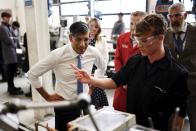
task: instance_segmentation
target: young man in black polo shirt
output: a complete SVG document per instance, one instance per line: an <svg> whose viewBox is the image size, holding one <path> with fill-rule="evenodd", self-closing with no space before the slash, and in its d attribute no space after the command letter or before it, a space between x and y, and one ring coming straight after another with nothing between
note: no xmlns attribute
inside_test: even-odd
<svg viewBox="0 0 196 131"><path fill-rule="evenodd" d="M183 125L184 115L185 117L187 103L186 102L188 93L186 85L187 75L187 71L179 64L174 60L170 53L168 49L165 49L163 43L166 26L164 22L162 17L153 14L147 16L141 21L136 25L135 38L137 41L141 55L137 55L129 59L127 63L120 71L115 74L113 78L96 79L89 75L84 71L78 69L72 64L76 71L76 75L77 79L84 83L88 83L99 87L110 89L116 88L121 85L127 85L127 112L132 113L136 115L136 122L141 125L149 127L148 117L152 118L154 128L160 130L165 131L169 130L168 123L170 118L174 118L171 122L172 126L170 128L174 129L175 128L182 129ZM179 107L180 111L178 116L172 117L172 114L174 114L177 107Z"/></svg>

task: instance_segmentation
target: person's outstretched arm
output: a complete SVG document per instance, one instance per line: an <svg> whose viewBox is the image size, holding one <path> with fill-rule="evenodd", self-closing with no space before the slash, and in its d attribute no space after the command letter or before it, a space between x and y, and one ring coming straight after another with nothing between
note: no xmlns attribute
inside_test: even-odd
<svg viewBox="0 0 196 131"><path fill-rule="evenodd" d="M90 84L96 87L99 87L105 89L113 89L117 87L116 83L110 78L95 78L87 73L86 71L78 69L75 65L71 64L72 67L75 71L76 78L81 82L86 84Z"/></svg>

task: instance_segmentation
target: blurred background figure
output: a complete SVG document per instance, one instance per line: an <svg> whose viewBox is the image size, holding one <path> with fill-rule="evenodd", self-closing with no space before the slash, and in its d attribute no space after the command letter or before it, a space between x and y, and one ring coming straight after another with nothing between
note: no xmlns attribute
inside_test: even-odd
<svg viewBox="0 0 196 131"><path fill-rule="evenodd" d="M105 62L105 66L107 66L109 58L108 50L107 45L107 44L104 38L100 36L101 30L101 26L99 20L95 18L93 18L88 22L89 24L90 34L89 41L89 45L93 46L99 50L103 57ZM91 96L93 106L94 104L95 106L95 108L98 109L102 108L104 106L108 106L108 100L106 94L104 90L100 88L95 88L89 92ZM92 73L92 75L96 74L97 68L94 64L93 66ZM102 77L105 75L103 73L103 76L99 76Z"/></svg>
<svg viewBox="0 0 196 131"><path fill-rule="evenodd" d="M112 29L112 34L111 32L112 37L114 35L120 35L120 34L125 32L125 25L123 21L123 13L119 13L118 15L118 19L115 23Z"/></svg>
<svg viewBox="0 0 196 131"><path fill-rule="evenodd" d="M90 20L90 16L85 16L85 22L88 24Z"/></svg>
<svg viewBox="0 0 196 131"><path fill-rule="evenodd" d="M17 50L16 52L17 54L18 63L17 68L17 72L16 72L19 77L20 75L20 77L24 75L22 74L24 74L22 69L23 69L24 58L24 54L22 49L23 49L22 43L21 45L20 42L20 23L17 21L13 21L11 27L12 28L14 37L15 37L14 42L15 42L17 47L16 46Z"/></svg>
<svg viewBox="0 0 196 131"><path fill-rule="evenodd" d="M24 61L23 70L26 74L27 73L29 69L29 59L28 52L28 48L27 35L25 31L23 38L24 36L23 42L23 46L25 49L24 55L25 57Z"/></svg>
<svg viewBox="0 0 196 131"><path fill-rule="evenodd" d="M113 29L112 27L111 38L112 39L116 41L119 35L125 32L125 23L123 21L123 13L119 13L118 15L118 19L114 24ZM115 46L114 47L115 49Z"/></svg>
<svg viewBox="0 0 196 131"><path fill-rule="evenodd" d="M114 24L113 28L112 29L111 38L113 41L113 48L116 49L116 41L119 35L125 32L125 23L123 21L123 13L119 13L118 15L118 19Z"/></svg>
<svg viewBox="0 0 196 131"><path fill-rule="evenodd" d="M24 37L23 41L24 53L24 62L22 68L24 73L27 73L29 69L29 61L28 48L27 33L25 32L23 37ZM29 87L29 92L28 92L24 95L27 97L32 97L32 93L31 84Z"/></svg>
<svg viewBox="0 0 196 131"><path fill-rule="evenodd" d="M18 21L14 21L13 23L12 21L12 27L15 37L18 38L18 42L19 42L20 38L20 30L19 32L20 25ZM18 44L19 44L20 43L18 43Z"/></svg>
<svg viewBox="0 0 196 131"><path fill-rule="evenodd" d="M115 71L117 72L127 63L128 59L138 53L139 53L139 49L138 49L136 41L135 41L133 33L134 33L136 24L143 18L146 16L146 13L141 11L136 11L131 14L130 23L130 31L120 35L117 41L117 45L115 53L114 61L115 65ZM127 85L123 85L125 86L120 86L119 88L115 89L114 97L113 101L113 105L116 110L123 111L125 112L126 110L127 89Z"/></svg>
<svg viewBox="0 0 196 131"><path fill-rule="evenodd" d="M23 91L19 88L15 87L14 82L14 76L17 70L17 62L18 62L17 58L16 49L17 45L16 41L17 39L14 34L12 28L11 29L10 24L11 14L6 12L4 12L1 14L2 22L0 28L0 38L2 50L3 61L5 65L6 69L6 75L8 87L8 91L10 95L18 95L23 94Z"/></svg>

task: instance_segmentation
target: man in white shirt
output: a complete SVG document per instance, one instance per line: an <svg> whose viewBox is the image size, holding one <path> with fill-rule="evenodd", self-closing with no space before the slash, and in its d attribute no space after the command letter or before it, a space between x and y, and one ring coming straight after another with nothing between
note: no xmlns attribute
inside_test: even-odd
<svg viewBox="0 0 196 131"><path fill-rule="evenodd" d="M70 64L77 64L77 58L80 54L82 69L86 70L90 74L94 63L98 68L98 69L94 76L101 76L104 74L106 67L99 51L95 48L91 46L88 46L89 34L89 30L87 24L83 22L75 22L70 27L70 33L69 37L71 44L68 44L62 47L52 51L46 58L42 60L32 67L28 73L28 76L31 82L32 86L36 88L39 93L48 101L61 101L69 99L73 99L77 97L78 94L77 89L77 81L74 74L74 70L70 66ZM80 113L79 109L75 109L55 108L55 128L60 131L66 131L66 125L69 121L73 120L78 117L79 117ZM49 70L53 70L55 74L56 80L55 90L55 94L49 94L42 86L38 78ZM88 90L86 83L83 86L83 92L87 94L87 88Z"/></svg>

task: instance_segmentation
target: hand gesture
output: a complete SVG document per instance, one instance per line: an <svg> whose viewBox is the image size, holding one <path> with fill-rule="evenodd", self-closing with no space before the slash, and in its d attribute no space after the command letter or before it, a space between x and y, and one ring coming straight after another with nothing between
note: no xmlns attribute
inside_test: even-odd
<svg viewBox="0 0 196 131"><path fill-rule="evenodd" d="M87 72L76 67L75 65L71 64L71 66L75 71L75 73L77 80L81 81L80 82L89 84L91 80L91 77Z"/></svg>

